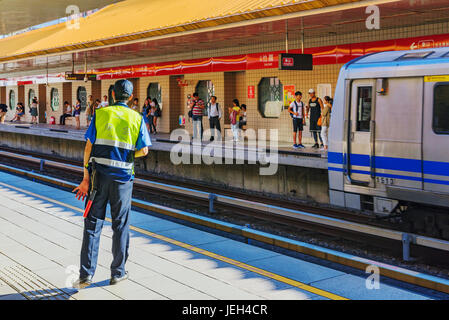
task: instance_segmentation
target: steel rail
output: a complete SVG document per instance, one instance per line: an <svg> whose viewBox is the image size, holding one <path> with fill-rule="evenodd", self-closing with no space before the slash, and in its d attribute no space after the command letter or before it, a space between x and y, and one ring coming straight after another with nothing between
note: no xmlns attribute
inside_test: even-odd
<svg viewBox="0 0 449 320"><path fill-rule="evenodd" d="M156 189L183 196L188 196L199 199L209 201L209 207L212 212L216 204L221 204L258 211L267 214L289 218L304 222L338 229L391 240L401 241L403 246L403 256L404 260L410 260L410 245L413 244L429 248L441 250L449 252L449 241L383 228L362 224L341 219L324 216L320 215L257 202L226 196L158 182L136 178L134 184L140 187ZM10 152L0 151L0 156L22 160L39 164L41 170L46 166L63 170L69 169L81 173L83 169L78 166L71 165L49 160L45 160L30 156L18 155Z"/></svg>

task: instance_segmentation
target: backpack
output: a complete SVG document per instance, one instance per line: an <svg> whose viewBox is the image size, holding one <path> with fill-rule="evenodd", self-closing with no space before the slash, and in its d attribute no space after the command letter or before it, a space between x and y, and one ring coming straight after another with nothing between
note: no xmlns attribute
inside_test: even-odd
<svg viewBox="0 0 449 320"><path fill-rule="evenodd" d="M303 107L304 109L304 104L301 100L300 104L301 102L302 114L304 118ZM295 103L296 108L296 112L297 112L299 107L296 101L297 100L292 101ZM294 116L292 113L291 113L288 114L290 115L293 120Z"/></svg>
<svg viewBox="0 0 449 320"><path fill-rule="evenodd" d="M238 122L236 120L237 118L237 111L235 110L233 110L230 115L230 120L232 125L234 125Z"/></svg>
<svg viewBox="0 0 449 320"><path fill-rule="evenodd" d="M161 110L159 106L157 106L157 107L154 114L156 117L161 117Z"/></svg>

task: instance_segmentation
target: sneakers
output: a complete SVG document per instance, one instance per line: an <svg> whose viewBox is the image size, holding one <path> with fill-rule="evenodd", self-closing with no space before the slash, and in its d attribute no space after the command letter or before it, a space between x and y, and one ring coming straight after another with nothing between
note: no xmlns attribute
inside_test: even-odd
<svg viewBox="0 0 449 320"><path fill-rule="evenodd" d="M303 144L299 144L298 146L297 144L298 148L304 149L305 148L306 148Z"/></svg>
<svg viewBox="0 0 449 320"><path fill-rule="evenodd" d="M294 149L298 149L299 147L299 145L298 144L294 144L293 147Z"/></svg>
<svg viewBox="0 0 449 320"><path fill-rule="evenodd" d="M319 147L318 143L316 143L311 147L314 148L319 148Z"/></svg>
<svg viewBox="0 0 449 320"><path fill-rule="evenodd" d="M120 282L128 279L129 278L129 274L127 270L124 275L121 277L112 277L110 280L110 285L114 285Z"/></svg>
<svg viewBox="0 0 449 320"><path fill-rule="evenodd" d="M73 288L83 289L91 285L92 283L92 276L87 276L85 277L81 277L76 281L72 284Z"/></svg>

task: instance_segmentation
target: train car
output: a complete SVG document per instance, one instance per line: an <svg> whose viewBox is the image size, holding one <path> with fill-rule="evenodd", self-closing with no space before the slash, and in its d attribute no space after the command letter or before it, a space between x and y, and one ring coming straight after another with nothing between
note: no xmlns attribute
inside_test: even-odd
<svg viewBox="0 0 449 320"><path fill-rule="evenodd" d="M340 72L336 90L329 134L330 140L328 159L330 194L330 200L333 205L367 212L386 217L398 217L412 231L435 235L448 239L449 235L449 48L426 49L375 53L360 57L344 65Z"/></svg>

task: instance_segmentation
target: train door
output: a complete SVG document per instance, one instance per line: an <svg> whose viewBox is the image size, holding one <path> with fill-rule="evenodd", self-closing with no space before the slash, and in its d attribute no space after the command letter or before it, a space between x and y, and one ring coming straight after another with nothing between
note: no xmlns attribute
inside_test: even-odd
<svg viewBox="0 0 449 320"><path fill-rule="evenodd" d="M374 187L374 174L372 161L374 157L374 131L375 97L376 97L375 90L376 81L372 79L365 80L354 80L351 85L351 89L349 110L347 125L347 147L345 164L347 175L346 184L355 185L367 186Z"/></svg>
<svg viewBox="0 0 449 320"><path fill-rule="evenodd" d="M440 80L430 77L426 77L424 84L425 91L424 96L423 136L423 156L424 190L435 194L437 203L440 199L447 205L449 199L448 195L449 193L449 82L434 82ZM437 194L442 194L441 198ZM449 76L446 77L449 81Z"/></svg>

